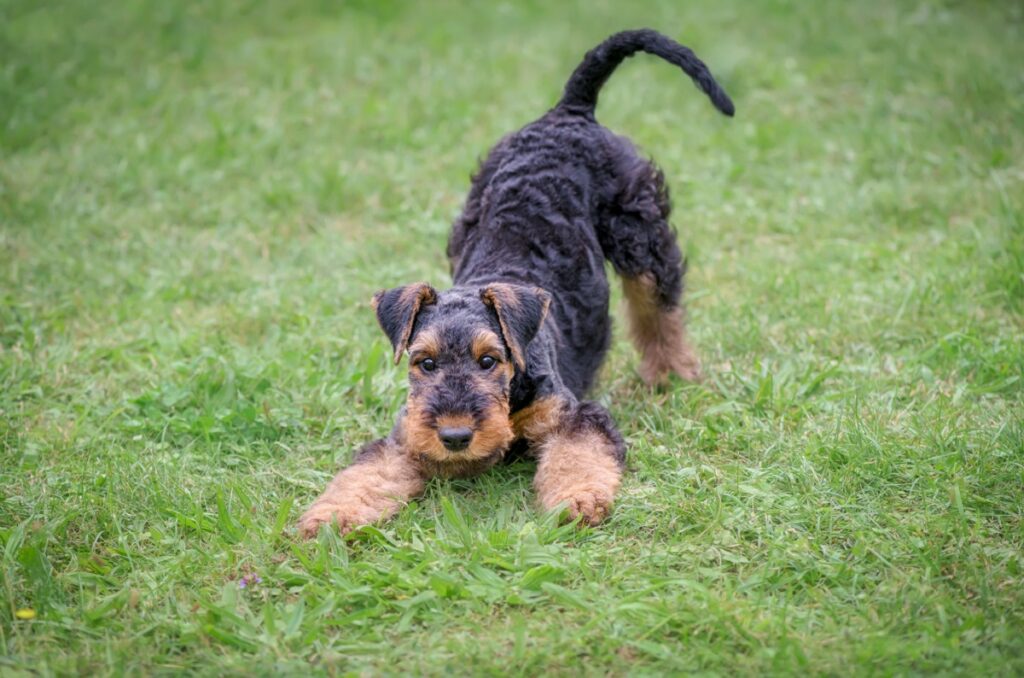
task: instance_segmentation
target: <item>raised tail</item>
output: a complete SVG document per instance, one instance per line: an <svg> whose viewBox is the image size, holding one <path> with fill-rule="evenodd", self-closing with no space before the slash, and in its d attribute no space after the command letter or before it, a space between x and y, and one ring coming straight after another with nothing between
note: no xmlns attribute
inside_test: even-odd
<svg viewBox="0 0 1024 678"><path fill-rule="evenodd" d="M709 98L718 110L730 117L734 115L734 106L730 98L720 87L706 66L690 49L651 29L640 29L616 33L587 53L568 81L558 107L580 109L591 112L595 109L600 89L622 61L640 50L662 58L682 69Z"/></svg>

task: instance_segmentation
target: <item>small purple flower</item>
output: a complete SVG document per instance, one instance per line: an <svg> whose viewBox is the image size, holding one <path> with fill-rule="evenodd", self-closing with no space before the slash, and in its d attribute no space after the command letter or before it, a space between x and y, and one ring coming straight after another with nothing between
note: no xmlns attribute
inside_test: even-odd
<svg viewBox="0 0 1024 678"><path fill-rule="evenodd" d="M238 581L238 587L243 590L251 585L261 584L263 580L258 574L245 574Z"/></svg>

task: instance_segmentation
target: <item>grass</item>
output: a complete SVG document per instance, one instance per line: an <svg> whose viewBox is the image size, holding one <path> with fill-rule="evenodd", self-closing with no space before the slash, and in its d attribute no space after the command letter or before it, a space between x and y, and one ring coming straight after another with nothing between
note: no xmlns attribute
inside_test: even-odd
<svg viewBox="0 0 1024 678"><path fill-rule="evenodd" d="M0 673L398 674L945 673L1008 675L1024 673L1024 264L1024 10L1001 2L597 2L476 4L363 2L47 3L1 0L0 25ZM386 430L403 395L404 368L392 366L367 302L373 290L419 279L448 283L442 244L476 161L497 138L547 110L582 53L611 31L644 24L678 36L707 60L737 103L737 118L726 121L672 68L651 58L634 59L611 78L598 117L654 154L669 178L688 259L691 331L705 359L709 381L651 393L642 387L621 329L594 396L611 408L630 444L630 470L612 521L595 531L562 527L532 505L530 465L512 465L475 481L437 482L393 521L343 539L299 543L290 531L299 514L361 442Z"/></svg>

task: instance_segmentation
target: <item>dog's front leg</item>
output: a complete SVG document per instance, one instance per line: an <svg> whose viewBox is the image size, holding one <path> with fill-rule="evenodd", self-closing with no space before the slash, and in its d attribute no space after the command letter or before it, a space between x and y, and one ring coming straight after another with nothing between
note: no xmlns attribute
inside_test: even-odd
<svg viewBox="0 0 1024 678"><path fill-rule="evenodd" d="M419 465L392 436L369 443L360 451L352 465L339 472L325 490L300 519L298 528L301 535L307 538L314 537L322 524L336 522L343 535L362 525L372 524L396 514L408 500L422 493L425 485L425 477Z"/></svg>
<svg viewBox="0 0 1024 678"><path fill-rule="evenodd" d="M570 519L581 517L583 522L595 526L608 516L623 473L625 454L625 445L608 412L596 403L586 402L579 405L563 417L562 424L540 443L538 451L538 466L534 482L540 505L548 511L562 505L567 508Z"/></svg>

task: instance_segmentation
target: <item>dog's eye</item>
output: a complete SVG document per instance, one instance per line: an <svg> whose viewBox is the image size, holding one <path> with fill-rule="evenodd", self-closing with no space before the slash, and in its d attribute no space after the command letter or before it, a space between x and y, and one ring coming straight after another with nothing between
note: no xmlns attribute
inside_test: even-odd
<svg viewBox="0 0 1024 678"><path fill-rule="evenodd" d="M496 363L496 359L491 356L483 356L479 361L479 365L482 369L487 370L491 369Z"/></svg>
<svg viewBox="0 0 1024 678"><path fill-rule="evenodd" d="M424 371L428 372L432 372L437 368L436 363L433 359L427 358L419 362L420 368Z"/></svg>

